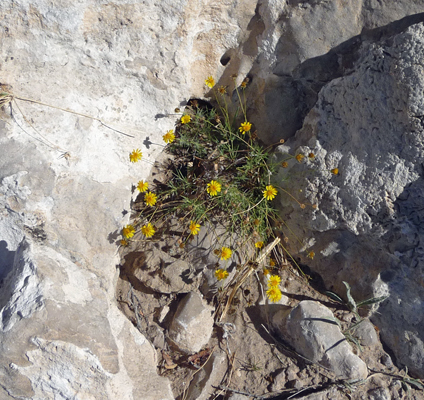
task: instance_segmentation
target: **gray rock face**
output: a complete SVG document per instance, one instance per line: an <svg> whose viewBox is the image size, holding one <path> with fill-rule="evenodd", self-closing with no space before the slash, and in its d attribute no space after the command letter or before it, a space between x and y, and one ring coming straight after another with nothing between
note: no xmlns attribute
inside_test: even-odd
<svg viewBox="0 0 424 400"><path fill-rule="evenodd" d="M354 328L353 332L354 336L358 339L361 345L366 346L373 346L379 343L378 337L375 329L372 323L368 319L364 319Z"/></svg>
<svg viewBox="0 0 424 400"><path fill-rule="evenodd" d="M382 338L393 350L399 362L421 377L424 370L423 326L424 322L423 302L424 290L420 282L424 279L424 238L421 225L424 188L421 165L424 158L424 132L422 121L424 106L422 69L424 52L424 26L420 24L411 27L404 32L377 43L365 43L358 50L358 60L344 76L333 80L321 89L317 103L308 115L303 126L289 146L280 148L282 156L290 148L292 153L307 155L301 164L292 158L287 169L282 169L276 181L286 180L285 187L292 193L299 193L301 203L318 205L303 210L281 196L281 208L291 227L295 227L297 236L304 238L304 247L294 250L305 256L312 249L317 256L309 264L321 273L329 288L344 295L343 280L351 283L354 298L360 301L373 296L390 295L373 317L373 322L379 326ZM316 155L311 161L307 156L311 151ZM330 171L335 168L339 170L336 176Z"/></svg>
<svg viewBox="0 0 424 400"><path fill-rule="evenodd" d="M364 379L367 375L367 366L360 358L353 353L351 348L335 321L333 314L329 309L318 302L312 301L302 301L288 314L284 315L278 313L274 316L273 321L274 325L280 329L283 336L299 353L308 359L329 369L335 373L339 378L346 379Z"/></svg>
<svg viewBox="0 0 424 400"><path fill-rule="evenodd" d="M261 1L257 11L260 34L256 39L259 45L258 53L249 73L254 78L248 92L254 99L249 110L252 119L260 129L262 138L271 144L290 137L302 126L303 119L316 102L317 94L322 86L340 75L340 70L351 63L354 53L351 48L344 54L345 44L358 44L374 35L378 37L388 32L400 32L410 25L423 21L424 1L401 0L394 2L390 0L357 0L303 1L299 0L281 1Z"/></svg>
<svg viewBox="0 0 424 400"><path fill-rule="evenodd" d="M212 315L213 308L206 304L199 294L190 291L180 302L174 316L169 329L169 337L174 344L182 351L190 354L200 351L208 342L212 334L214 321Z"/></svg>

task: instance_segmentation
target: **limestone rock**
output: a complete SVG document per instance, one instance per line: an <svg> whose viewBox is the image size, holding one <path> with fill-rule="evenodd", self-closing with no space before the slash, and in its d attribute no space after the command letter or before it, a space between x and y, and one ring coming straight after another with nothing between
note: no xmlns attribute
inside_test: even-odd
<svg viewBox="0 0 424 400"><path fill-rule="evenodd" d="M190 390L187 397L188 400L208 400L216 391L216 387L220 385L228 369L227 360L227 355L223 352L215 351L207 363L198 374L196 374L190 386Z"/></svg>
<svg viewBox="0 0 424 400"><path fill-rule="evenodd" d="M343 76L333 80L321 89L317 102L293 141L280 148L282 158L289 148L292 154L316 154L313 160L306 159L302 164L293 159L287 169L281 169L278 180L286 179L285 189L292 193L300 193L299 200L306 204L316 204L317 208L300 209L282 195L280 199L283 216L297 236L304 239L303 247L293 246L292 252L297 253L321 275L329 288L343 297L346 292L341 281L347 281L352 287L352 295L358 301L380 296L390 295L371 319L380 329L382 339L393 351L399 363L407 365L409 370L421 377L424 370L424 338L421 326L424 320L422 304L424 290L420 282L423 276L424 238L420 221L423 217L420 204L424 189L421 167L424 151L424 131L420 120L424 106L422 73L424 50L424 25L417 24L398 34L378 42L368 42L357 48L357 60ZM306 256L311 249L317 254L312 262ZM338 175L330 172L338 167Z"/></svg>
<svg viewBox="0 0 424 400"><path fill-rule="evenodd" d="M377 334L374 325L367 319L363 319L353 330L354 335L359 341L361 345L366 346L370 346L377 345L379 342Z"/></svg>
<svg viewBox="0 0 424 400"><path fill-rule="evenodd" d="M162 135L175 124L174 108L185 104L189 97L204 95L204 79L209 75L218 76L224 68L219 61L226 49L237 45L254 13L256 1L223 3L209 2L200 4L192 1L97 2L90 0L75 2L53 2L46 0L5 0L0 3L1 60L0 79L2 90L60 108L18 100L2 108L0 126L0 292L1 326L0 386L8 397L52 399L60 396L99 399L140 399L173 399L169 382L157 375L153 349L140 333L119 313L114 296L119 259L117 251L122 227L128 223L132 185L149 176L151 166L162 149ZM127 156L135 147L143 151L143 161L132 165ZM62 110L71 109L79 115ZM108 129L98 119L114 129Z"/></svg>
<svg viewBox="0 0 424 400"><path fill-rule="evenodd" d="M386 388L377 388L379 389L375 389L368 391L368 395L370 400L390 400L393 398L392 397L389 390Z"/></svg>
<svg viewBox="0 0 424 400"><path fill-rule="evenodd" d="M285 339L302 355L313 362L320 364L329 369L342 379L364 379L367 375L367 368L365 363L357 356L353 353L351 348L335 321L333 314L329 309L318 302L306 300L308 301L302 301L286 316L277 313L273 318L273 322L280 330Z"/></svg>
<svg viewBox="0 0 424 400"><path fill-rule="evenodd" d="M212 333L214 321L212 315L213 308L207 305L197 292L191 292L186 294L179 304L172 321L169 330L169 337L174 344L182 351L190 354L200 351L202 347L208 343Z"/></svg>
<svg viewBox="0 0 424 400"><path fill-rule="evenodd" d="M260 2L256 15L251 24L251 41L256 40L258 48L254 62L249 61L249 57L254 51L246 52L248 42L228 54L233 55L227 66L228 69L238 64L244 67L251 65L248 75L253 78L246 95L251 99L249 110L250 117L260 131L260 136L270 144L289 137L302 127L303 119L316 102L318 92L323 85L340 76L340 71L350 64L355 55L351 48L345 51L346 43L355 46L371 37L378 38L385 34L392 35L400 32L410 25L423 21L424 4L422 0L415 1L401 0L394 2L390 0L355 0L303 1L299 0L287 1L267 1Z"/></svg>

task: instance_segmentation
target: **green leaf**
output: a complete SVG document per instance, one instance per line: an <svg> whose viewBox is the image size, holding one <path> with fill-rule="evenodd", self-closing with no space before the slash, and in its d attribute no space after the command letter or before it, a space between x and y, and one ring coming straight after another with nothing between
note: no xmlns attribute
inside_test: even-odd
<svg viewBox="0 0 424 400"><path fill-rule="evenodd" d="M357 307L361 307L361 306L373 304L381 302L387 299L390 296L382 296L380 297L376 297L365 300L357 303Z"/></svg>
<svg viewBox="0 0 424 400"><path fill-rule="evenodd" d="M325 291L324 294L325 294L332 299L342 304L345 304L344 300L339 297L338 295L333 292L329 291Z"/></svg>
<svg viewBox="0 0 424 400"><path fill-rule="evenodd" d="M356 313L357 307L356 303L352 296L351 295L351 288L349 284L347 282L343 281L343 283L346 287L347 291L346 295L348 300L347 304L350 310Z"/></svg>
<svg viewBox="0 0 424 400"><path fill-rule="evenodd" d="M418 380L414 379L404 379L404 381L415 388L419 390L424 390L424 385L419 382Z"/></svg>

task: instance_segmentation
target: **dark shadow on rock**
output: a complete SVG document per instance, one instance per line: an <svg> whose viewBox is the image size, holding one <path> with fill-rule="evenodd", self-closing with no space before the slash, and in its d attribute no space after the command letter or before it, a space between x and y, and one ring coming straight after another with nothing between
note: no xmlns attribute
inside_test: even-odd
<svg viewBox="0 0 424 400"><path fill-rule="evenodd" d="M120 235L120 231L116 230L114 232L110 232L108 236L107 237L108 242L111 244L116 243L114 244L118 244L117 240Z"/></svg>
<svg viewBox="0 0 424 400"><path fill-rule="evenodd" d="M135 272L137 268L141 268L146 261L146 257L145 252L131 252L124 257L124 262L120 266L120 279L124 280L129 282L134 289L141 292L154 295L157 294L156 292L147 286L139 279L135 276Z"/></svg>
<svg viewBox="0 0 424 400"><path fill-rule="evenodd" d="M0 242L0 286L9 273L13 268L14 259L15 255L15 253L17 252L8 250L8 245L6 241L2 240Z"/></svg>
<svg viewBox="0 0 424 400"><path fill-rule="evenodd" d="M279 332L272 328L272 327L268 322L277 312L282 311L290 312L291 307L277 304L270 304L266 305L259 305L246 308L246 311L256 330L263 339L271 345L276 345L279 351L283 353L286 356L297 360L299 368L302 369L309 363L295 351L293 347L289 344Z"/></svg>
<svg viewBox="0 0 424 400"><path fill-rule="evenodd" d="M150 145L154 144L153 143L152 141L151 143L150 136L149 138L148 136L144 139L143 144L147 149L150 149Z"/></svg>

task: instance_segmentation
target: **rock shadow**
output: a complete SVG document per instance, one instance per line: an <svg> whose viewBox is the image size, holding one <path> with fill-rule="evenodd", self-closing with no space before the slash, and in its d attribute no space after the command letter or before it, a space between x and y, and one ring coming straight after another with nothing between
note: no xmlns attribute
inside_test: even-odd
<svg viewBox="0 0 424 400"><path fill-rule="evenodd" d="M0 288L8 274L12 271L13 267L14 259L16 252L8 249L8 244L6 241L2 240L0 242Z"/></svg>

